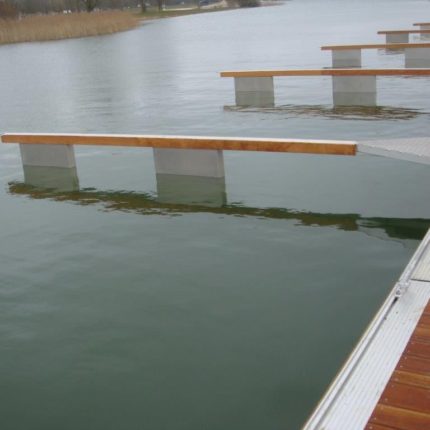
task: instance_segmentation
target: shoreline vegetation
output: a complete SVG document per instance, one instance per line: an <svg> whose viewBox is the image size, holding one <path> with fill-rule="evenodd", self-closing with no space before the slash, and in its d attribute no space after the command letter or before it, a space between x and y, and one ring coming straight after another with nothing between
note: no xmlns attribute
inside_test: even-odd
<svg viewBox="0 0 430 430"><path fill-rule="evenodd" d="M23 42L44 41L65 39L112 34L118 32L129 30L139 25L140 21L138 16L130 13L119 11L104 11L91 13L81 12L66 14L30 15L14 20L0 20L0 44L7 44Z"/></svg>
<svg viewBox="0 0 430 430"><path fill-rule="evenodd" d="M234 3L230 0L213 3L199 7L195 7L164 8L160 10L156 8L145 8L145 11L137 10L131 11L109 10L86 12L68 12L44 14L30 14L22 16L9 16L5 19L0 15L0 45L24 42L36 42L106 35L133 29L145 21L195 14L229 10L238 8L242 5ZM253 2L259 0L240 0L249 2L245 7L260 5Z"/></svg>

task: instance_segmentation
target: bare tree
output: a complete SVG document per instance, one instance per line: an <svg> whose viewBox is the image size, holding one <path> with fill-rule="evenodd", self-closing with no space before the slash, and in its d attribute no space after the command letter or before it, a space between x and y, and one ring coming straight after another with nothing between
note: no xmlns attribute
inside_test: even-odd
<svg viewBox="0 0 430 430"><path fill-rule="evenodd" d="M98 0L82 0L83 3L87 12L91 12L96 8L98 4Z"/></svg>

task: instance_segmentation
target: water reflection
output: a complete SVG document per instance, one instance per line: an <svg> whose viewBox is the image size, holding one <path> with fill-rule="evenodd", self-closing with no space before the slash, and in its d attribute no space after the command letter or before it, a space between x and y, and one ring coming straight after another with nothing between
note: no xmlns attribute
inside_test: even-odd
<svg viewBox="0 0 430 430"><path fill-rule="evenodd" d="M161 174L156 174L157 190L157 201L164 203L197 205L212 207L220 207L226 204L226 195L225 178L202 177L181 175Z"/></svg>
<svg viewBox="0 0 430 430"><path fill-rule="evenodd" d="M82 206L99 205L106 211L117 211L145 215L168 215L172 216L190 213L206 213L222 215L244 217L248 216L266 219L295 220L299 226L331 227L347 231L359 231L382 239L421 240L430 226L430 219L413 218L409 219L399 218L363 217L357 214L342 214L303 212L279 207L267 208L249 207L238 204L224 204L218 207L204 204L168 203L148 193L141 193L122 191L101 191L93 189L84 189L80 191L62 192L37 188L21 183L14 182L9 184L9 194L24 196L33 199L48 199L53 201L74 203Z"/></svg>
<svg viewBox="0 0 430 430"><path fill-rule="evenodd" d="M75 191L79 190L79 182L76 167L69 168L36 166L23 165L24 177L25 182L27 185L31 185L35 187L49 189L54 189L58 191Z"/></svg>
<svg viewBox="0 0 430 430"><path fill-rule="evenodd" d="M386 106L376 106L372 107L362 106L343 106L309 105L284 105L268 108L243 107L244 106L224 106L224 110L228 111L245 112L272 113L285 114L290 117L298 117L302 116L313 117L322 117L339 120L355 120L378 121L384 121L388 120L392 121L407 120L413 119L420 115L428 115L428 113L420 110Z"/></svg>

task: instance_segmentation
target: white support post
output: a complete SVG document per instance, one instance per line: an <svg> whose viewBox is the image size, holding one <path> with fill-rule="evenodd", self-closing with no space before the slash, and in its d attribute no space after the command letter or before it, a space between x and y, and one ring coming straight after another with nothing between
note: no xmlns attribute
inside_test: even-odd
<svg viewBox="0 0 430 430"><path fill-rule="evenodd" d="M333 94L333 100L334 106L376 106L376 76L332 76Z"/></svg>
<svg viewBox="0 0 430 430"><path fill-rule="evenodd" d="M71 168L76 166L73 145L62 145L40 144L20 144L20 151L23 165L31 166L52 167Z"/></svg>
<svg viewBox="0 0 430 430"><path fill-rule="evenodd" d="M430 48L405 48L405 68L430 68Z"/></svg>
<svg viewBox="0 0 430 430"><path fill-rule="evenodd" d="M183 149L175 149L153 148L155 168L157 174L165 174L204 177L220 178L225 176L224 169L223 154L223 150L205 150Z"/></svg>
<svg viewBox="0 0 430 430"><path fill-rule="evenodd" d="M409 43L409 35L408 33L402 34L390 33L392 34L386 34L386 42L387 44L392 43Z"/></svg>
<svg viewBox="0 0 430 430"><path fill-rule="evenodd" d="M349 50L332 50L332 68L344 68L357 67L361 67L361 49L353 49Z"/></svg>
<svg viewBox="0 0 430 430"><path fill-rule="evenodd" d="M77 174L73 145L30 144L20 144L20 150L24 173L25 183L34 186L44 188L50 188L61 191L70 191L79 189L79 182Z"/></svg>
<svg viewBox="0 0 430 430"><path fill-rule="evenodd" d="M275 102L274 97L274 90L273 77L234 77L235 87L235 91L236 105L239 106L266 107L273 107Z"/></svg>

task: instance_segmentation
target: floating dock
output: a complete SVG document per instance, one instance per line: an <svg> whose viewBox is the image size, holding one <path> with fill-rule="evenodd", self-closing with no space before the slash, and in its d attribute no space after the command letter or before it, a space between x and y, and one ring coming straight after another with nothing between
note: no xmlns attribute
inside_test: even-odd
<svg viewBox="0 0 430 430"><path fill-rule="evenodd" d="M430 229L400 278L354 350L303 429L304 430L337 430L341 429L356 430L430 430Z"/></svg>

